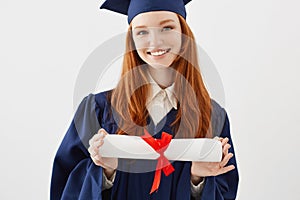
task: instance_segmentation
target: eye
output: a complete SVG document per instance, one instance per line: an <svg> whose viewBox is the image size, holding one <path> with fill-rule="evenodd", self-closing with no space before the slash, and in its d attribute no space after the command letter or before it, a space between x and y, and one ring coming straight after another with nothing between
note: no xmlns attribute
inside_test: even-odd
<svg viewBox="0 0 300 200"><path fill-rule="evenodd" d="M142 31L139 31L135 34L138 35L146 35L148 32L144 30L140 30Z"/></svg>
<svg viewBox="0 0 300 200"><path fill-rule="evenodd" d="M169 31L173 29L173 27L171 26L165 26L167 27L163 27L162 30L163 31Z"/></svg>

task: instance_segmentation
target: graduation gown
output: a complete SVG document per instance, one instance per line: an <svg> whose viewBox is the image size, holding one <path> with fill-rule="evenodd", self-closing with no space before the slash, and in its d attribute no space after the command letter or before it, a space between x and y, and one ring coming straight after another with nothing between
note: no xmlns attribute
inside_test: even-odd
<svg viewBox="0 0 300 200"><path fill-rule="evenodd" d="M190 199L213 200L231 200L236 198L238 182L238 174L235 156L229 160L228 165L234 164L235 169L225 174L205 178L205 184L201 196L195 198L191 196L190 174L191 162L181 161L175 161L171 163L176 170L168 176L161 174L161 179L160 186L157 192L149 194L154 177L154 171L144 171L140 173L131 173L130 169L136 170L135 165L139 170L143 167L155 166L157 161L151 160L136 160L134 165L127 165L131 162L125 159L119 159L119 168L124 169L128 166L128 170L117 170L113 188L102 191L102 168L93 163L87 150L89 140L101 127L111 134L115 134L118 128L111 111L110 96L111 91L105 91L95 95L91 94L83 99L77 110L69 128L58 150L54 160L50 193L50 199L53 200L61 199L65 200L74 199L87 200L91 199L100 200L105 200L109 199L118 200L146 200L150 199L167 200L185 200ZM229 152L235 153L230 134L229 121L226 112L216 102L212 100L212 126L214 134L224 138L227 137L231 146ZM170 124L176 118L177 110L173 109L155 127L150 118L149 132L158 132L154 137L160 138L162 131L173 134ZM156 130L163 121L160 130Z"/></svg>

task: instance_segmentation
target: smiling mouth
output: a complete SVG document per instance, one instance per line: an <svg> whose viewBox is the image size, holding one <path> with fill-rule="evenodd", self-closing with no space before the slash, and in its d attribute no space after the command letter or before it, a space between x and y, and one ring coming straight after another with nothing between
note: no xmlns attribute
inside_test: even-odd
<svg viewBox="0 0 300 200"><path fill-rule="evenodd" d="M170 52L171 48L167 48L169 49L163 49L165 50L162 49L150 51L147 51L147 54L153 56L161 56L169 52Z"/></svg>

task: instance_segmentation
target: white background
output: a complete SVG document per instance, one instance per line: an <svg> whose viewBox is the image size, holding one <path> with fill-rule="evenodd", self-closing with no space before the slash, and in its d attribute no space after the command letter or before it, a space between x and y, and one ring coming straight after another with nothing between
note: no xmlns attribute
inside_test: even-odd
<svg viewBox="0 0 300 200"><path fill-rule="evenodd" d="M229 115L240 175L238 198L243 200L264 199L280 200L285 199L300 199L300 194L297 183L300 178L299 150L300 94L298 77L300 73L300 27L299 0L254 0L250 1L236 0L214 0L210 1L194 0L187 7L188 15L187 20L200 44L214 62L222 79L226 97L226 109ZM1 93L0 116L0 150L1 154L0 175L0 199L48 199L50 178L53 158L60 142L69 125L74 113L73 104L73 95L75 83L80 69L85 60L94 49L114 35L127 31L127 17L98 9L102 1L55 0L51 1L31 0L24 1L18 0L14 1L0 0L0 89Z"/></svg>

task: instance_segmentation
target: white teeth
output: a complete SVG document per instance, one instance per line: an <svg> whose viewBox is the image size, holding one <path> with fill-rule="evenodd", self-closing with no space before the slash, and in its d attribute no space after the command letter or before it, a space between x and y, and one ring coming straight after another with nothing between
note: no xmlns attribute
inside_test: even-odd
<svg viewBox="0 0 300 200"><path fill-rule="evenodd" d="M168 51L166 50L159 50L161 51L151 52L150 52L152 56L159 56L164 54Z"/></svg>

